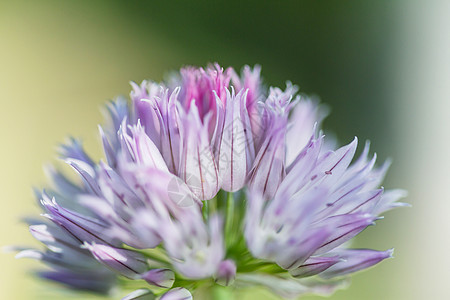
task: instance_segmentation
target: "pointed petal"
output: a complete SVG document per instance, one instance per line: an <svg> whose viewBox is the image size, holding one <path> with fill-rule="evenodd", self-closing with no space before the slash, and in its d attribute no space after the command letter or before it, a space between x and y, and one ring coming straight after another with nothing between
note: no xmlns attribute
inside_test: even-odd
<svg viewBox="0 0 450 300"><path fill-rule="evenodd" d="M286 135L286 162L288 166L294 161L296 157L308 143L310 136L314 134L315 128L320 128L320 124L328 113L328 109L323 106L319 106L318 101L314 99L303 98L298 102L292 111L289 128Z"/></svg>
<svg viewBox="0 0 450 300"><path fill-rule="evenodd" d="M108 164L113 168L115 168L117 165L116 154L109 141L101 126L99 125L98 127L103 147L103 150L107 160Z"/></svg>
<svg viewBox="0 0 450 300"><path fill-rule="evenodd" d="M118 248L111 247L106 245L96 244L91 244L85 243L85 247L90 251L97 260L112 270L128 278L132 279L136 279L141 273L145 272L148 267L146 260L144 256L134 251Z"/></svg>
<svg viewBox="0 0 450 300"><path fill-rule="evenodd" d="M252 188L263 192L267 198L272 198L285 175L285 149L284 140L285 128L282 122L278 122L274 127L272 134L264 141L255 159L254 166L249 183Z"/></svg>
<svg viewBox="0 0 450 300"><path fill-rule="evenodd" d="M274 293L284 298L298 298L299 296L312 293L325 296L327 295L331 295L335 290L344 286L345 282L341 281L317 282L308 282L304 280L295 278L286 278L277 276L258 273L243 273L237 275L235 285L246 287L247 286L261 286L267 288Z"/></svg>
<svg viewBox="0 0 450 300"><path fill-rule="evenodd" d="M72 159L69 158L64 161L68 164L79 173L85 183L86 186L88 190L92 193L97 195L101 195L101 193L97 183L95 179L96 175L94 168L92 166L85 162L80 160Z"/></svg>
<svg viewBox="0 0 450 300"><path fill-rule="evenodd" d="M345 214L328 218L322 222L319 226L323 226L329 228L334 229L322 245L315 253L317 255L323 254L333 249L349 240L358 234L362 231L367 227L374 224L374 222L377 218L372 215L368 214Z"/></svg>
<svg viewBox="0 0 450 300"><path fill-rule="evenodd" d="M95 164L91 158L87 155L82 146L82 145L81 141L74 138L70 138L67 144L64 144L60 146L60 150L61 156L65 159L71 159L83 162L83 163L88 165L92 167L94 167Z"/></svg>
<svg viewBox="0 0 450 300"><path fill-rule="evenodd" d="M158 287L165 288L170 288L172 287L175 280L175 276L174 272L168 269L152 269L141 275L141 278L148 282L150 284Z"/></svg>
<svg viewBox="0 0 450 300"><path fill-rule="evenodd" d="M183 118L185 133L183 136L183 149L181 166L178 176L182 178L196 196L202 200L208 200L214 197L220 188L220 184L218 171L208 135L207 126L211 118L205 117L203 125L194 101L189 111Z"/></svg>
<svg viewBox="0 0 450 300"><path fill-rule="evenodd" d="M65 271L59 270L61 271L49 271L39 272L38 275L43 278L57 282L65 285L71 288L79 290L83 290L97 293L106 294L110 292L115 284L116 280L114 275L111 272L110 274L103 272L81 272Z"/></svg>
<svg viewBox="0 0 450 300"><path fill-rule="evenodd" d="M333 253L338 255L344 260L337 263L333 266L321 273L321 277L328 279L334 277L346 275L364 269L368 268L378 263L387 258L391 258L393 253L393 249L385 251L378 251L367 249L343 249L341 250L333 251Z"/></svg>
<svg viewBox="0 0 450 300"><path fill-rule="evenodd" d="M393 190L389 190L384 193L372 212L374 214L379 215L387 211L397 207L410 206L409 204L400 202L397 202L398 200L407 196L407 192L403 190L397 189Z"/></svg>
<svg viewBox="0 0 450 300"><path fill-rule="evenodd" d="M251 157L246 157L249 153L246 148L254 145L248 145L252 142L251 132L247 131L246 125L241 115L241 111L245 108L245 100L247 94L241 91L236 95L231 95L227 90L227 101L225 111L224 123L222 129L220 143L218 146L218 162L219 174L222 180L222 189L231 192L236 191L242 188L245 182L247 176L247 172L253 162Z"/></svg>
<svg viewBox="0 0 450 300"><path fill-rule="evenodd" d="M156 296L150 290L146 289L138 289L129 294L120 300L155 300L156 298Z"/></svg>
<svg viewBox="0 0 450 300"><path fill-rule="evenodd" d="M181 287L177 287L177 288L172 289L163 295L162 296L159 300L191 300L193 299L191 293L186 289Z"/></svg>
<svg viewBox="0 0 450 300"><path fill-rule="evenodd" d="M134 124L141 123L146 133L155 144L159 148L160 138L160 131L161 131L156 113L153 107L148 101L152 101L156 97L160 95L163 88L158 84L154 82L144 80L139 87L135 82L131 82L133 89L130 94L133 103L134 111Z"/></svg>
<svg viewBox="0 0 450 300"><path fill-rule="evenodd" d="M236 271L237 269L235 264L234 261L230 260L226 260L222 262L221 262L218 268L215 281L220 285L227 286L233 284L236 275Z"/></svg>
<svg viewBox="0 0 450 300"><path fill-rule="evenodd" d="M148 166L165 171L169 171L168 170L167 166L159 150L145 132L142 126L139 123L135 126L130 127L131 136L126 133L123 128L122 136L133 159L137 164Z"/></svg>
<svg viewBox="0 0 450 300"><path fill-rule="evenodd" d="M80 243L74 238L69 235L57 226L53 225L53 226L45 224L36 224L29 227L30 232L33 236L35 238L45 244L51 251L56 252L63 252L63 250L69 248L78 251L82 252L83 251L80 247Z"/></svg>
<svg viewBox="0 0 450 300"><path fill-rule="evenodd" d="M120 242L110 236L105 235L106 224L92 217L83 215L73 211L61 207L54 199L50 200L46 194L43 194L41 202L44 208L48 213L43 215L48 218L61 227L68 231L75 238L79 241L90 241L116 245Z"/></svg>
<svg viewBox="0 0 450 300"><path fill-rule="evenodd" d="M293 276L299 278L307 277L316 275L320 273L329 268L340 261L342 261L340 257L336 255L336 256L312 257L305 261L302 265L297 268L289 270L289 273Z"/></svg>
<svg viewBox="0 0 450 300"><path fill-rule="evenodd" d="M120 142L117 133L121 125L125 119L130 118L129 114L128 101L123 97L117 97L115 100L108 103L103 111L106 121L106 126L104 127L106 136L111 144L112 148L116 151L120 148Z"/></svg>

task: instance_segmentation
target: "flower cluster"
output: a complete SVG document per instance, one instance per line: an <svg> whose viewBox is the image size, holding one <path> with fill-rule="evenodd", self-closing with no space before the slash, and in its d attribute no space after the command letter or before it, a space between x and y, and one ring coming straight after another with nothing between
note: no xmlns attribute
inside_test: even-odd
<svg viewBox="0 0 450 300"><path fill-rule="evenodd" d="M106 160L96 163L85 153L80 142L74 139L61 147L61 155L81 178L75 183L60 171L52 168L48 170L54 186L38 195L45 220L29 219L31 234L46 246L46 250L24 249L17 256L39 259L52 268L39 275L73 288L108 294L118 286L139 288L122 299L190 299L197 288L213 286L217 284L238 288L254 285L264 286L285 298L308 293L331 293L346 275L371 266L391 256L392 250L349 249L347 242L376 221L383 212L403 204L396 201L405 195L401 190L385 191L379 187L388 166L375 167L376 156L370 157L368 143L359 158L354 159L358 140L336 150L320 131L320 124L327 110L312 99L296 96L297 88L288 82L286 89L266 88L262 85L259 67L245 67L240 76L231 68L224 70L216 64L205 69L188 67L164 83L145 81L140 85L132 83L131 104L121 98L107 104L107 124L99 129Z"/></svg>

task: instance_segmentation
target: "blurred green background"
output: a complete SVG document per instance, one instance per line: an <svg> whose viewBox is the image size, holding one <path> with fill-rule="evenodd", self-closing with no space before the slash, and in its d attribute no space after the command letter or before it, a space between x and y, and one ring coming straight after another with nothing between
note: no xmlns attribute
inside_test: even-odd
<svg viewBox="0 0 450 300"><path fill-rule="evenodd" d="M395 258L384 262L378 267L354 276L350 287L333 295L330 299L450 299L448 284L450 277L450 222L447 215L450 210L449 176L450 82L450 2L434 0L363 1L56 1L8 1L0 0L0 138L1 191L0 234L2 245L34 245L25 225L18 221L21 216L38 213L31 190L31 186L42 186L46 183L42 167L43 163L56 161L55 147L69 135L81 137L92 154L101 155L96 126L102 119L99 109L106 100L129 92L129 80L140 81L148 78L159 80L168 72L186 64L203 65L214 61L239 69L245 64L262 64L265 84L283 86L287 79L298 84L303 92L317 95L333 109L323 127L335 132L341 143L349 142L356 134L361 140L370 139L381 160L393 157L394 163L385 182L386 187L401 187L411 191L408 200L414 207L386 213L386 218L357 238L355 246L385 249L395 246ZM29 260L14 260L12 253L0 254L0 299L48 299L58 287L35 280L26 271L40 266ZM266 292L243 295L243 299L275 299ZM87 299L85 295L67 296L60 298ZM304 299L321 299L313 296Z"/></svg>

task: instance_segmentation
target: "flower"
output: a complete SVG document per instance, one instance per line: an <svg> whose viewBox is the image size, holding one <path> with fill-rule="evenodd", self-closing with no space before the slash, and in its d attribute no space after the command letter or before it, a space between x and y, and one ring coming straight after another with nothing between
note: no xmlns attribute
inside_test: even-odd
<svg viewBox="0 0 450 300"><path fill-rule="evenodd" d="M188 67L165 83L145 81L140 85L132 83L131 104L121 97L106 106L107 124L99 129L106 159L95 163L83 149L81 142L73 138L61 148L61 155L80 177L79 181L72 181L63 173L53 168L47 170L55 186L39 194L44 220L28 220L31 234L45 245L46 250L23 249L17 256L39 259L52 268L39 274L44 278L59 282L72 288L107 294L121 286L126 291L133 280L139 288L122 299L190 299L197 288L212 288L215 284L244 288L250 285L261 285L284 297L298 296L307 293L330 293L340 286L348 274L367 268L391 256L393 250L381 251L348 248L350 240L376 221L383 212L405 204L396 202L406 194L400 190L385 191L380 185L390 163L375 168L376 155L370 159L368 142L360 157L353 162L357 144L356 137L351 143L336 150L320 130L320 124L328 111L316 101L297 94L297 87L288 82L286 89L264 88L260 76L260 67L251 68L246 66L240 76L231 68L224 70L217 64L204 69Z"/></svg>

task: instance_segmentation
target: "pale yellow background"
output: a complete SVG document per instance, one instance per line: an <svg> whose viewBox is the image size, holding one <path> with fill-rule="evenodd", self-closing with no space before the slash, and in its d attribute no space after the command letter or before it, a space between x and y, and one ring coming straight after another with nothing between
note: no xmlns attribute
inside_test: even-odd
<svg viewBox="0 0 450 300"><path fill-rule="evenodd" d="M45 162L56 162L55 146L70 134L83 139L88 150L96 156L101 156L95 127L101 120L99 109L106 100L129 92L128 80L161 79L164 73L187 63L205 64L223 58L211 56L184 61L182 43L168 37L156 27L139 31L117 7L103 4L98 6L78 4L74 1L48 2L0 1L0 189L1 193L0 228L0 245L35 245L25 226L17 221L23 216L38 213L31 190L32 186L42 187L45 182L42 167ZM390 104L390 135L380 139L395 161L387 182L388 187L400 186L411 191L408 200L415 207L388 213L386 217L357 240L357 245L384 249L396 246L395 259L385 262L378 267L354 276L351 288L334 294L333 299L450 299L450 194L449 190L450 182L450 6L448 1L405 1L397 2L393 13L397 21L390 50L393 58L390 69L384 71L392 77L396 101ZM27 275L27 270L36 269L39 265L28 260L15 260L10 252L0 255L0 299L47 299L58 287L38 281ZM57 294L64 298L76 299L81 297ZM216 43L221 37L215 34Z"/></svg>

